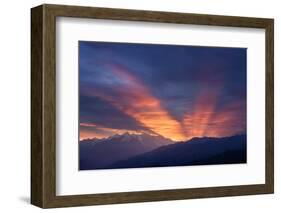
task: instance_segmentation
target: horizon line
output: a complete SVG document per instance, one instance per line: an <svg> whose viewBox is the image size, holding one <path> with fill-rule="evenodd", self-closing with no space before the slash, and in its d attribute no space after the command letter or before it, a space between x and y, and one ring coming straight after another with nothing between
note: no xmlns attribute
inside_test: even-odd
<svg viewBox="0 0 281 213"><path fill-rule="evenodd" d="M185 142L191 140L195 138L224 138L238 136L247 135L247 133L239 133L231 135L225 136L206 136L208 135L200 136L196 136L192 137L182 140L175 140L165 137L161 135L154 135L146 133L141 133L139 134L126 132L122 134L118 134L118 133L107 137L99 138L95 137L89 138L79 139L79 142L87 141L92 140L102 140L112 138L114 136L120 136L128 134L129 135L149 135L155 137L159 137L159 136L172 141L177 143L178 142Z"/></svg>

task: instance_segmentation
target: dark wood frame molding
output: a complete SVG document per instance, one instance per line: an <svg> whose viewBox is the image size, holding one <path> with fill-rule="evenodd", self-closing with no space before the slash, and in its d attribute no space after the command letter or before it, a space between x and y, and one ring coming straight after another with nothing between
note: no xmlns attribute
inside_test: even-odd
<svg viewBox="0 0 281 213"><path fill-rule="evenodd" d="M193 14L148 11L87 7L55 5L42 5L31 9L31 119L31 203L37 206L45 208L75 206L139 202L214 197L273 193L274 189L274 20L272 19L241 17ZM56 59L55 55L56 51L56 17L69 17L137 21L203 25L224 26L255 28L260 28L265 29L266 35L266 117L266 168L266 180L265 184L253 185L229 186L187 189L178 189L151 191L131 192L60 196L56 196L56 85Z"/></svg>

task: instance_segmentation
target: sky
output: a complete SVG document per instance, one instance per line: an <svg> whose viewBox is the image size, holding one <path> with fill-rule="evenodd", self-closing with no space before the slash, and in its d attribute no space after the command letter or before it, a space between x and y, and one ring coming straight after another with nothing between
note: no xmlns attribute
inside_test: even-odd
<svg viewBox="0 0 281 213"><path fill-rule="evenodd" d="M246 66L247 48L239 48L209 47L148 44L98 42L79 41L79 102L80 140L88 138L103 138L123 133L160 135L175 141L184 141L194 137L222 137L246 133Z"/></svg>

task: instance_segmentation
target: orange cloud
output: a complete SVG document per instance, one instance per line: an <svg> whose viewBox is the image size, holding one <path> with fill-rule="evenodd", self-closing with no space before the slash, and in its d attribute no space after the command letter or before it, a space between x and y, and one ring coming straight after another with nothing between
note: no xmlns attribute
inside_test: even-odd
<svg viewBox="0 0 281 213"><path fill-rule="evenodd" d="M102 91L95 91L95 95L108 101L120 110L134 118L143 125L155 133L174 140L182 140L186 138L180 123L171 117L167 111L161 106L160 101L151 94L148 88L146 88L142 82L135 76L124 67L116 64L110 64L110 70L116 77L118 82L120 82L120 86L118 88L114 88L116 96L109 95Z"/></svg>
<svg viewBox="0 0 281 213"><path fill-rule="evenodd" d="M215 111L216 104L219 94L219 90L213 90L213 93L211 94L206 91L206 93L199 95L194 105L194 112L190 114L185 114L183 122L184 129L188 139L195 137L202 137L206 136L215 137L221 137L228 136L241 133L244 131L246 123L245 118L241 119L241 116L243 116L239 110L242 107L240 102L234 103L232 102L219 111Z"/></svg>
<svg viewBox="0 0 281 213"><path fill-rule="evenodd" d="M199 94L198 94L193 107L194 107L193 113L187 113L184 115L183 124L185 132L187 139L189 139L193 137L200 137L205 136L211 120L214 113L216 103L219 93L219 89L217 88L213 88L208 90L208 88L204 88L200 90Z"/></svg>
<svg viewBox="0 0 281 213"><path fill-rule="evenodd" d="M212 136L221 136L221 137L235 134L239 134L244 132L246 127L246 114L242 113L238 109L245 108L247 107L242 105L246 104L242 102L231 102L220 111L213 115L211 122L209 123L210 127L206 130L206 134Z"/></svg>

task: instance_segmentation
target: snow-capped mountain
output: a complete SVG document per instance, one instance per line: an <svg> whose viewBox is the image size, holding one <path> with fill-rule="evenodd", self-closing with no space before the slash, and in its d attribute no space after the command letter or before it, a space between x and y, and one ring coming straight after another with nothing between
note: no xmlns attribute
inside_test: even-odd
<svg viewBox="0 0 281 213"><path fill-rule="evenodd" d="M107 138L99 139L95 138L91 139L87 139L79 142L79 148L80 160L79 164L81 170L94 169L104 168L109 165L117 161L124 160L129 158L152 150L165 145L173 144L174 142L171 140L158 135L140 134L132 134L127 133L123 134L117 134Z"/></svg>

